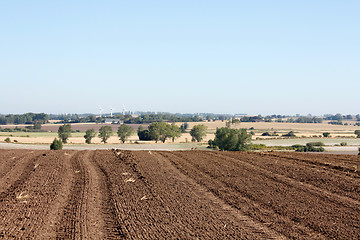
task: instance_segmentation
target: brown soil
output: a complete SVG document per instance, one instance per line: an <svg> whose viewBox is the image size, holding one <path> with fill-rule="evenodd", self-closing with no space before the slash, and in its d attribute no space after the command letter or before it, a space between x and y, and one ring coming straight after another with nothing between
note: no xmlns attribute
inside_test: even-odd
<svg viewBox="0 0 360 240"><path fill-rule="evenodd" d="M0 150L0 239L360 239L360 175L357 169L360 164L360 158L356 156L282 153L246 153L195 151L176 151L172 152L103 150L87 151Z"/></svg>

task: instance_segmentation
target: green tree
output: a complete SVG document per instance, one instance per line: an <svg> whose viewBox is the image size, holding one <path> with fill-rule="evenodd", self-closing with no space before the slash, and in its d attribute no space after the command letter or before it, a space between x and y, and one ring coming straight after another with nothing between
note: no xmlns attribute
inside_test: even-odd
<svg viewBox="0 0 360 240"><path fill-rule="evenodd" d="M191 129L190 134L192 137L192 141L194 141L201 142L206 135L207 126L206 126L202 124L200 125L196 125Z"/></svg>
<svg viewBox="0 0 360 240"><path fill-rule="evenodd" d="M33 129L36 130L40 130L42 126L40 122L35 122L33 125Z"/></svg>
<svg viewBox="0 0 360 240"><path fill-rule="evenodd" d="M288 132L287 134L283 134L282 136L287 137L296 137L295 133L292 131Z"/></svg>
<svg viewBox="0 0 360 240"><path fill-rule="evenodd" d="M328 132L324 132L323 135L325 137L329 137L330 135L330 133Z"/></svg>
<svg viewBox="0 0 360 240"><path fill-rule="evenodd" d="M208 139L208 146L209 144L208 148L214 148L215 150L216 146L214 144L214 140L210 139L209 141Z"/></svg>
<svg viewBox="0 0 360 240"><path fill-rule="evenodd" d="M186 122L184 123L180 126L180 128L182 133L185 133L188 127L188 123Z"/></svg>
<svg viewBox="0 0 360 240"><path fill-rule="evenodd" d="M146 130L140 125L138 129L138 133L137 131L139 139L140 140L147 141L152 140L150 135L149 130L146 129Z"/></svg>
<svg viewBox="0 0 360 240"><path fill-rule="evenodd" d="M235 151L244 151L248 150L249 146L249 142L251 139L251 135L247 133L247 129L231 129L224 127L220 128L217 128L214 141L211 142L213 147L217 146L220 150Z"/></svg>
<svg viewBox="0 0 360 240"><path fill-rule="evenodd" d="M166 140L168 138L172 136L171 133L171 125L167 123L163 122L153 122L149 127L149 134L152 140L155 140L156 142L160 140L161 141L164 143Z"/></svg>
<svg viewBox="0 0 360 240"><path fill-rule="evenodd" d="M104 122L104 119L101 117L97 117L96 119L96 123L99 123Z"/></svg>
<svg viewBox="0 0 360 240"><path fill-rule="evenodd" d="M107 143L107 141L112 135L112 130L111 126L104 126L99 129L99 135L98 135L102 142Z"/></svg>
<svg viewBox="0 0 360 240"><path fill-rule="evenodd" d="M294 148L296 152L323 152L326 150L322 147L324 144L320 142L316 142L314 143L307 143L306 145L302 145L298 144L292 146L293 150ZM317 146L319 147L316 147Z"/></svg>
<svg viewBox="0 0 360 240"><path fill-rule="evenodd" d="M50 150L61 150L63 147L62 141L59 140L55 138L54 139L50 146Z"/></svg>
<svg viewBox="0 0 360 240"><path fill-rule="evenodd" d="M72 132L71 125L69 124L65 124L61 126L60 126L58 130L58 135L61 140L63 143L67 143L68 138L71 136L71 130Z"/></svg>
<svg viewBox="0 0 360 240"><path fill-rule="evenodd" d="M144 129L142 125L141 124L138 128L137 132L138 132L139 135L139 131L140 132L144 131Z"/></svg>
<svg viewBox="0 0 360 240"><path fill-rule="evenodd" d="M172 142L174 142L176 138L181 137L181 130L177 125L173 124L171 125L170 126L169 136L172 140Z"/></svg>
<svg viewBox="0 0 360 240"><path fill-rule="evenodd" d="M88 121L91 122L96 122L96 116L94 115L89 115L88 117Z"/></svg>
<svg viewBox="0 0 360 240"><path fill-rule="evenodd" d="M134 130L129 126L125 124L121 124L120 127L119 127L117 132L118 136L122 142L122 143L126 143L125 142L128 138L129 137L133 134Z"/></svg>
<svg viewBox="0 0 360 240"><path fill-rule="evenodd" d="M94 129L89 129L87 130L86 131L86 132L84 136L85 140L87 144L91 144L92 137L93 139L96 135L96 133Z"/></svg>
<svg viewBox="0 0 360 240"><path fill-rule="evenodd" d="M356 136L357 134L357 138L360 138L360 130L355 130L354 133Z"/></svg>

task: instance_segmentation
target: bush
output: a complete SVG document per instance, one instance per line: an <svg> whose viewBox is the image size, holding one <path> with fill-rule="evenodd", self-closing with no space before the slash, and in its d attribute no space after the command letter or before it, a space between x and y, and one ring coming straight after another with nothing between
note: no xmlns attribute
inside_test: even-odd
<svg viewBox="0 0 360 240"><path fill-rule="evenodd" d="M360 130L355 130L354 133L356 136L357 134L357 138L360 138Z"/></svg>
<svg viewBox="0 0 360 240"><path fill-rule="evenodd" d="M8 137L4 139L5 142L10 143L11 141L9 137Z"/></svg>
<svg viewBox="0 0 360 240"><path fill-rule="evenodd" d="M330 133L328 132L324 132L323 135L325 137L329 137L330 135Z"/></svg>
<svg viewBox="0 0 360 240"><path fill-rule="evenodd" d="M55 138L50 146L50 150L61 150L63 148L62 141Z"/></svg>
<svg viewBox="0 0 360 240"><path fill-rule="evenodd" d="M326 150L322 147L317 147L319 148L313 148L309 149L309 152L323 152Z"/></svg>
<svg viewBox="0 0 360 240"><path fill-rule="evenodd" d="M288 132L287 134L283 134L282 136L287 137L296 137L296 136L293 131Z"/></svg>
<svg viewBox="0 0 360 240"><path fill-rule="evenodd" d="M217 147L221 150L234 151L245 151L249 149L249 144L247 143L251 140L251 135L247 133L246 129L231 129L223 127L221 128L217 128L215 135L215 138L211 143L213 147Z"/></svg>
<svg viewBox="0 0 360 240"><path fill-rule="evenodd" d="M313 146L318 146L320 145L313 145L313 143L307 143L306 145L307 149L307 152L324 152L324 148L320 146L320 147L315 147Z"/></svg>
<svg viewBox="0 0 360 240"><path fill-rule="evenodd" d="M309 146L324 146L326 145L322 142L311 142L306 144Z"/></svg>
<svg viewBox="0 0 360 240"><path fill-rule="evenodd" d="M249 144L249 150L264 150L268 148L265 144Z"/></svg>
<svg viewBox="0 0 360 240"><path fill-rule="evenodd" d="M340 146L347 146L348 145L347 142L342 142L341 141Z"/></svg>
<svg viewBox="0 0 360 240"><path fill-rule="evenodd" d="M293 145L292 148L295 149L296 152L324 152L325 150L322 146L318 147L313 147L316 146L318 144L320 144L320 142L316 143L307 143L306 145L302 145L298 144L297 145ZM323 144L322 142L321 144ZM314 144L316 145L313 145Z"/></svg>
<svg viewBox="0 0 360 240"><path fill-rule="evenodd" d="M138 130L138 134L139 140L144 141L148 141L152 140L152 139L150 135L149 130Z"/></svg>
<svg viewBox="0 0 360 240"><path fill-rule="evenodd" d="M208 146L209 144L208 148L215 148L214 142L211 138L208 142Z"/></svg>
<svg viewBox="0 0 360 240"><path fill-rule="evenodd" d="M328 124L335 125L342 125L344 124L340 121L330 121L332 122L328 122Z"/></svg>
<svg viewBox="0 0 360 240"><path fill-rule="evenodd" d="M269 132L265 132L261 135L264 136L280 136L275 132L271 133Z"/></svg>
<svg viewBox="0 0 360 240"><path fill-rule="evenodd" d="M293 145L292 148L295 149L296 152L306 152L307 151L307 147L303 145L297 144L295 145Z"/></svg>

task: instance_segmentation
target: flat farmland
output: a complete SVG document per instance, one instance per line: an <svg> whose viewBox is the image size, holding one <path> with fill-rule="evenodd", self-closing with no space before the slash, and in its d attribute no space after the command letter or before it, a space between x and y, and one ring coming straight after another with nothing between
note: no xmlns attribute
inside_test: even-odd
<svg viewBox="0 0 360 240"><path fill-rule="evenodd" d="M305 123L289 123L267 122L244 122L232 125L230 127L239 129L244 128L253 133L252 139L254 143L262 143L269 146L288 146L296 144L303 144L312 141L321 141L328 145L333 145L345 142L349 145L355 146L360 144L360 140L355 138L354 130L360 130L360 126L354 126L355 121L349 121L347 125L331 125L326 122L317 124ZM0 143L9 137L11 141L26 144L50 144L57 135L58 128L62 124L46 124L42 125L43 132L0 132ZM113 136L109 138L108 143L113 144L119 144L120 140L116 135L119 125L117 124L75 123L71 124L73 132L68 142L71 144L85 144L84 134L86 130L93 128L97 132L103 126L111 126L113 131ZM206 136L203 138L203 143L215 138L215 132L217 128L226 126L226 121L216 121L214 122L189 122L188 132L181 135L181 137L175 139L175 143L190 143L192 138L189 133L190 129L195 125L203 124L208 127ZM294 131L297 137L292 139L285 139L280 136L290 131ZM16 128L14 127L24 128L32 125L0 125L1 128ZM136 131L129 139L132 142L139 141ZM261 136L265 132L277 132L278 136ZM101 144L101 139L96 136L92 142L96 144ZM319 137L325 132L330 132L330 138L325 138ZM137 131L140 124L127 124ZM146 130L149 124L141 124ZM172 139L167 139L166 143L171 143ZM183 122L177 122L176 125L180 126ZM153 143L155 141L149 141Z"/></svg>
<svg viewBox="0 0 360 240"><path fill-rule="evenodd" d="M111 126L113 131L116 132L118 129L120 125L121 124L113 124L97 123L99 124L93 123L75 123L71 124L72 130L78 130L82 132L84 132L89 129L94 129L95 131L99 131L100 128L104 126ZM60 125L61 126L63 124L46 124L42 126L42 129L48 131L57 132ZM140 125L141 125L145 128L146 128L150 125L149 124L126 124L130 126L135 130L137 130Z"/></svg>
<svg viewBox="0 0 360 240"><path fill-rule="evenodd" d="M360 239L360 160L359 156L282 153L254 153L199 151L131 151L109 150L82 151L68 150L53 151L41 150L0 150L0 239Z"/></svg>
<svg viewBox="0 0 360 240"><path fill-rule="evenodd" d="M97 123L72 123L71 126L72 130L76 131L77 130L83 132L84 132L89 129L93 129L98 132L100 128L104 126L111 126L112 130L116 132L118 128L121 125L117 124L113 124ZM60 126L64 125L62 124L43 124L41 128L42 130L52 132L57 132ZM27 126L33 126L31 125L19 124L21 125L0 125L1 128L10 128L12 129L16 127L23 128ZM140 125L141 125L145 128L146 128L150 125L149 124L126 124L130 126L135 130L137 130Z"/></svg>

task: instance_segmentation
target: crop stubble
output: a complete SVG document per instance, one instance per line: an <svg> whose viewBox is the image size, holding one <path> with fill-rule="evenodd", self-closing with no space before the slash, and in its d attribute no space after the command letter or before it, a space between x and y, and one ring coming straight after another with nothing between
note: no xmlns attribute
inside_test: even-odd
<svg viewBox="0 0 360 240"><path fill-rule="evenodd" d="M178 151L174 152L101 150L91 151L54 151L0 150L0 239L158 239L180 238L193 239L292 239L360 239L360 198L359 191L360 176L357 170L359 160L358 156L317 155L286 153L247 153L192 151Z"/></svg>

